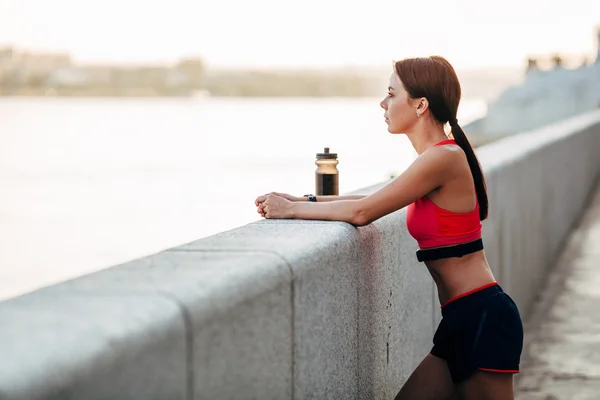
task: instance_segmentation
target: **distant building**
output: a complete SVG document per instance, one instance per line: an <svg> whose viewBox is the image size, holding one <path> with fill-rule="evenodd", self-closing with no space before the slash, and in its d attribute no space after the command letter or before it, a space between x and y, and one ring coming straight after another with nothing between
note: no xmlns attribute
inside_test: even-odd
<svg viewBox="0 0 600 400"><path fill-rule="evenodd" d="M16 87L21 85L30 86L41 86L52 71L63 68L68 68L73 64L70 55L66 53L34 53L20 52L12 48L0 49L0 74L2 78L2 84L7 84L11 87Z"/></svg>

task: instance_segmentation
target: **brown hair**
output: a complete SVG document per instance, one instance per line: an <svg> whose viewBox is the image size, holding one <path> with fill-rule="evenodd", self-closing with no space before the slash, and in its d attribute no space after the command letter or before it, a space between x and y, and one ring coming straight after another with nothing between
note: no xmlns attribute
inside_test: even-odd
<svg viewBox="0 0 600 400"><path fill-rule="evenodd" d="M488 213L488 201L486 185L480 164L469 141L457 120L457 112L461 96L461 87L455 71L451 64L441 56L432 56L424 58L408 58L394 63L394 69L404 88L412 99L424 97L428 100L431 113L436 120L443 124L448 122L451 128L452 135L456 142L464 150L473 177L478 200L480 207L480 220L486 220Z"/></svg>

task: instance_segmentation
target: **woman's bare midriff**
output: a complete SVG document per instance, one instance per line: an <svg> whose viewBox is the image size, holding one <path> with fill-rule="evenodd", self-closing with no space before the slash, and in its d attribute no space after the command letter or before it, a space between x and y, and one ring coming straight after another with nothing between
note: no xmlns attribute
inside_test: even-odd
<svg viewBox="0 0 600 400"><path fill-rule="evenodd" d="M424 262L428 269L437 286L439 300L441 305L452 298L495 281L483 250L472 253L459 258L455 257Z"/></svg>

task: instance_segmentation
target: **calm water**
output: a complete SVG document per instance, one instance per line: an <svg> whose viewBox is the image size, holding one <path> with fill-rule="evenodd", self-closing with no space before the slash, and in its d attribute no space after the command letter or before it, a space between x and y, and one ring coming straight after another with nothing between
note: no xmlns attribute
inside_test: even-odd
<svg viewBox="0 0 600 400"><path fill-rule="evenodd" d="M0 298L10 297L53 283L150 254L258 220L253 201L258 195L275 190L300 195L314 191L314 155L326 146L339 154L340 193L345 193L383 181L390 173L403 171L416 156L406 137L388 134L377 99L124 99L6 99L0 99L0 242ZM464 101L458 118L464 123L486 112L482 101Z"/></svg>

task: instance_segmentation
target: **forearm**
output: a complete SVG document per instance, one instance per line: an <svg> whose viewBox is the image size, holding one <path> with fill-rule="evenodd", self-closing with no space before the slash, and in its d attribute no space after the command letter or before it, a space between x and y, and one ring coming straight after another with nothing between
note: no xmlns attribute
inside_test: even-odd
<svg viewBox="0 0 600 400"><path fill-rule="evenodd" d="M338 200L340 201L312 202L300 202L292 203L292 210L293 218L298 219L317 220L340 221L347 222L356 225L362 225L359 220L361 215L359 202L352 200Z"/></svg>
<svg viewBox="0 0 600 400"><path fill-rule="evenodd" d="M316 196L317 198L317 202L329 202L334 201L353 200L359 200L367 196L365 195L345 195L343 196Z"/></svg>

